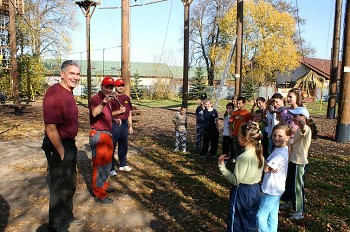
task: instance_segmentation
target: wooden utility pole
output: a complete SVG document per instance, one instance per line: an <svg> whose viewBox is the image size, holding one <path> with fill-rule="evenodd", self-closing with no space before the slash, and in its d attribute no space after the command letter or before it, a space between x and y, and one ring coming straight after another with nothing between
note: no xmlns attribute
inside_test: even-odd
<svg viewBox="0 0 350 232"><path fill-rule="evenodd" d="M86 38L87 58L87 78L88 98L88 104L90 103L91 95L91 54L90 35L90 20L93 14L96 7L99 3L100 2L94 1L84 0L86 1L76 1L76 3L81 9L83 13L86 18Z"/></svg>
<svg viewBox="0 0 350 232"><path fill-rule="evenodd" d="M343 36L344 34L343 48L342 69L341 73L340 96L340 103L338 109L338 115L336 131L336 141L340 143L344 143L350 141L350 100L349 102L350 96L350 32L349 28L350 24L350 4L349 0L347 0L346 3L345 20L344 25L345 23L344 29Z"/></svg>
<svg viewBox="0 0 350 232"><path fill-rule="evenodd" d="M342 0L336 0L334 23L333 43L332 54L331 75L329 87L329 95L327 111L327 118L331 119L335 119L336 108L337 92L337 84L339 65L339 57L340 35L341 26L342 4Z"/></svg>
<svg viewBox="0 0 350 232"><path fill-rule="evenodd" d="M16 10L14 4L11 2L9 2L9 29L10 41L11 61L11 75L13 83L13 103L14 105L18 105L20 103L19 98L19 76L17 66L17 53L16 32Z"/></svg>
<svg viewBox="0 0 350 232"><path fill-rule="evenodd" d="M126 87L124 90L124 94L130 96L130 54L129 56L130 50L130 32L129 28L130 28L129 22L130 16L129 11L130 13L129 6L129 0L122 0L122 16L121 23L122 31L121 35L122 39L122 49L121 54L122 58L121 69L121 76L124 81L126 85Z"/></svg>
<svg viewBox="0 0 350 232"><path fill-rule="evenodd" d="M243 40L243 0L238 0L237 3L237 20L236 33L237 37L236 48L236 55L235 76L235 95L241 96L241 92L242 82L241 84L242 78L242 60Z"/></svg>
<svg viewBox="0 0 350 232"><path fill-rule="evenodd" d="M188 103L188 80L189 60L189 24L190 4L191 4L193 0L182 0L182 1L184 5L184 50L183 69L183 85L182 102L182 106L187 107Z"/></svg>

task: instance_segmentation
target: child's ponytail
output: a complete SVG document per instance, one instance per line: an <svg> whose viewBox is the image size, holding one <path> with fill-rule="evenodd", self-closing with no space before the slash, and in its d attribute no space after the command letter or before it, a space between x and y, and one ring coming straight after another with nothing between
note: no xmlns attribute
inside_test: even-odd
<svg viewBox="0 0 350 232"><path fill-rule="evenodd" d="M251 143L255 146L256 156L258 160L258 164L259 168L261 168L263 164L263 148L261 144L261 139L262 141L263 136L260 129L259 124L255 122L250 122L246 124L244 124L242 125L240 129L242 129L240 131L241 135L247 139Z"/></svg>

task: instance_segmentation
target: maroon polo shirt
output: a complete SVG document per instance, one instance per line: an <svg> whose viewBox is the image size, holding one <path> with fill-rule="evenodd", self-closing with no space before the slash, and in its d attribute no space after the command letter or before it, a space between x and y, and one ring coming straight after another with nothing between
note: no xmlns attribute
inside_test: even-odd
<svg viewBox="0 0 350 232"><path fill-rule="evenodd" d="M59 134L60 139L75 139L78 132L78 108L74 97L72 92L66 89L58 83L50 87L47 91L44 97L43 102L43 106L44 124L55 124Z"/></svg>
<svg viewBox="0 0 350 232"><path fill-rule="evenodd" d="M121 105L125 107L125 111L123 114L119 114L113 117L115 119L119 119L124 120L128 119L130 111L132 110L132 105L130 99L130 97L124 94L120 94L122 95L116 95L116 99L114 99L111 101L111 105L112 111L116 111L119 110Z"/></svg>
<svg viewBox="0 0 350 232"><path fill-rule="evenodd" d="M91 98L89 107L90 113L90 124L92 129L108 131L111 132L112 130L112 113L110 105L110 103L104 106L102 112L94 118L92 114L92 109L100 105L105 97L105 96L101 91L95 95Z"/></svg>

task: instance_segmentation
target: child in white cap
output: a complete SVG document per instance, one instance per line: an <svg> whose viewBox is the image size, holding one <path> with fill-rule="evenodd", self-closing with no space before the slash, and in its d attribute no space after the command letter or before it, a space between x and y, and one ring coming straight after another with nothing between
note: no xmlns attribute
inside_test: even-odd
<svg viewBox="0 0 350 232"><path fill-rule="evenodd" d="M286 190L282 196L282 200L288 201L287 205L283 205L285 209L289 202L291 202L292 209L296 212L291 216L291 219L299 220L304 218L303 214L305 201L304 182L305 167L308 163L308 152L311 142L312 136L312 132L310 128L307 124L307 120L308 120L310 116L308 110L303 107L298 107L289 111L293 116L293 120L295 124L298 128L294 135L294 141L290 145L290 155L289 159L288 172L286 182Z"/></svg>

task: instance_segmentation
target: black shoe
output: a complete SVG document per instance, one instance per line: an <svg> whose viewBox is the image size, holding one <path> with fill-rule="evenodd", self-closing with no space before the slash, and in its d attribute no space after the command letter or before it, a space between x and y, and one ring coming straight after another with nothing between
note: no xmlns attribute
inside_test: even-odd
<svg viewBox="0 0 350 232"><path fill-rule="evenodd" d="M110 198L108 197L106 197L102 199L101 199L97 197L95 197L94 200L99 203L106 204L110 204L114 201Z"/></svg>
<svg viewBox="0 0 350 232"><path fill-rule="evenodd" d="M109 188L111 187L107 188L105 191L108 193L112 193L117 191L113 188Z"/></svg>
<svg viewBox="0 0 350 232"><path fill-rule="evenodd" d="M84 220L82 219L78 219L74 218L71 222L70 224L72 225L79 226L83 224L84 224Z"/></svg>

